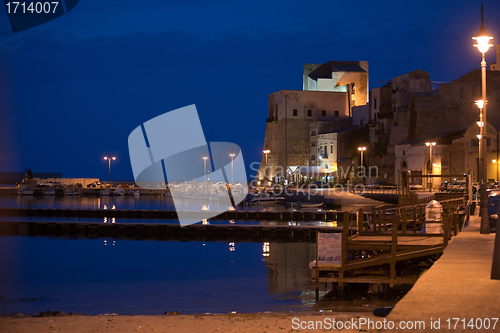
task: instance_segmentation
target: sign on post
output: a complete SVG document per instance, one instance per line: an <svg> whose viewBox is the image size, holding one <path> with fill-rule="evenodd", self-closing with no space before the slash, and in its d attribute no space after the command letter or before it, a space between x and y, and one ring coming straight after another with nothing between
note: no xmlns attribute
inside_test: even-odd
<svg viewBox="0 0 500 333"><path fill-rule="evenodd" d="M318 238L317 247L318 245L318 264L330 264L336 266L341 266L342 244L342 233L319 233Z"/></svg>

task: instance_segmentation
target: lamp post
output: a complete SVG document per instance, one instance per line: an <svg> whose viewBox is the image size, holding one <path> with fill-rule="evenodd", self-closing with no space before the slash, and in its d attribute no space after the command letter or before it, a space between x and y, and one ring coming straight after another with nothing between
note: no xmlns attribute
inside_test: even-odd
<svg viewBox="0 0 500 333"><path fill-rule="evenodd" d="M206 166L208 157L207 156L203 156L202 158L204 162L204 176L205 184L207 179Z"/></svg>
<svg viewBox="0 0 500 333"><path fill-rule="evenodd" d="M265 153L266 161L265 175L267 178L268 169L267 171L268 161L268 155L270 152L270 151L268 148L267 150L263 150L264 155Z"/></svg>
<svg viewBox="0 0 500 333"><path fill-rule="evenodd" d="M233 164L235 155L234 153L230 153L229 155L231 158L231 183L234 183L233 178Z"/></svg>
<svg viewBox="0 0 500 333"><path fill-rule="evenodd" d="M487 211L486 183L487 181L487 164L485 163L486 155L487 132L486 128L487 120L486 95L486 67L485 54L493 44L489 44L489 40L494 38L489 36L485 30L483 15L483 7L481 4L481 26L478 34L474 37L471 38L477 42L473 45L478 48L482 55L481 67L482 77L482 89L483 111L482 124L485 125L481 127L482 131L481 136L482 146L481 144L482 158L480 161L482 167L481 170L481 188L480 192L481 196L481 205L482 209L480 234L489 234L489 217Z"/></svg>
<svg viewBox="0 0 500 333"><path fill-rule="evenodd" d="M483 158L483 152L482 147L483 147L481 138L483 137L483 129L484 125L483 116L483 109L484 101L482 100L476 100L475 103L478 107L480 111L479 114L480 121L476 122L480 129L480 133L481 134L477 135L478 139L479 159L479 166L478 175L480 179L482 176L483 162L482 164Z"/></svg>
<svg viewBox="0 0 500 333"><path fill-rule="evenodd" d="M497 182L498 181L499 173L498 169L498 165L495 164L497 164L497 160L496 159L492 159L492 163L496 165L496 175L497 173L496 178Z"/></svg>
<svg viewBox="0 0 500 333"><path fill-rule="evenodd" d="M364 164L363 163L363 154L365 150L366 152L366 147L358 147L359 148L357 148L359 152L360 150L360 158L361 162L360 164L361 168L363 168ZM364 169L360 169L362 170Z"/></svg>
<svg viewBox="0 0 500 333"><path fill-rule="evenodd" d="M268 164L268 155L270 152L270 150L264 150L263 153L265 154L266 158L266 167Z"/></svg>
<svg viewBox="0 0 500 333"><path fill-rule="evenodd" d="M110 183L110 170L111 160L115 161L117 157L109 155L104 157L104 160L108 160L109 164L108 169L108 183Z"/></svg>
<svg viewBox="0 0 500 333"><path fill-rule="evenodd" d="M430 175L434 174L433 173L432 153L432 147L436 145L436 142L425 142L426 146L428 146L430 150L429 149L430 159L429 163L430 165ZM433 190L432 189L432 177L428 177L430 178L429 183L429 191Z"/></svg>
<svg viewBox="0 0 500 333"><path fill-rule="evenodd" d="M358 147L359 148L357 148L359 152L360 150L361 158L361 162L360 164L363 168L363 152L366 151L366 147Z"/></svg>

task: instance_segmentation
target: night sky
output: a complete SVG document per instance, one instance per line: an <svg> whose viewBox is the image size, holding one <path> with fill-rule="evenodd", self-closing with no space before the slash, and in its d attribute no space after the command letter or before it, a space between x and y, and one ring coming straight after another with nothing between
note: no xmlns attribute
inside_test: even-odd
<svg viewBox="0 0 500 333"><path fill-rule="evenodd" d="M79 4L67 14L40 26L12 34L5 9L0 9L0 172L6 171L61 172L64 177L97 177L107 180L108 164L102 157L110 152L119 158L112 166L111 178L117 180L133 180L128 151L128 136L133 129L153 117L190 104L196 104L207 141L230 141L241 147L247 165L261 159L267 114L267 95L282 89L302 89L303 63L321 63L331 60L369 60L369 79L371 88L378 86L378 82L418 69L427 71L434 82L449 82L480 66L480 56L471 39L480 29L480 1L310 1L247 1L80 0ZM484 1L486 30L494 37L494 45L500 38L500 0ZM488 66L497 59L491 49L487 54Z"/></svg>

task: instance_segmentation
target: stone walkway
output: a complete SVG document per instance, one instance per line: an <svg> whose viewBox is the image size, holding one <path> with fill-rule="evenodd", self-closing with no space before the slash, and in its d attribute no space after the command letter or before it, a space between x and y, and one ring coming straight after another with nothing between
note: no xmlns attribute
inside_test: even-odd
<svg viewBox="0 0 500 333"><path fill-rule="evenodd" d="M469 225L460 232L451 242L445 250L441 258L426 272L419 279L410 291L394 308L385 320L394 322L401 332L398 322L405 321L405 328L408 321L423 321L426 327L407 331L429 332L446 331L460 332L465 331L500 332L500 321L492 318L500 318L500 280L494 280L490 279L495 238L495 234L481 235L479 232L480 220L479 216L472 216ZM483 328L489 321L485 322L485 318L489 318L490 329ZM493 330L493 325L496 321L496 326ZM473 330L470 324L475 325ZM440 328L436 328L439 322ZM433 328L430 321L434 323ZM388 332L393 330L382 330ZM481 323L482 328L478 328Z"/></svg>

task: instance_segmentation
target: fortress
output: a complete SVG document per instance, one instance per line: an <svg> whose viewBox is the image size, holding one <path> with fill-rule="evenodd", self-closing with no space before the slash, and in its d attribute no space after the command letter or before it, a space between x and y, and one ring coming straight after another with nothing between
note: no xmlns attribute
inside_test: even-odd
<svg viewBox="0 0 500 333"><path fill-rule="evenodd" d="M474 101L481 99L481 71L477 68L451 82L433 86L428 72L419 69L393 78L382 85L374 88L368 93L368 61L329 61L324 64L305 64L303 75L303 91L282 90L269 95L268 114L264 144L264 150L270 150L262 159L256 180L269 185L273 182L305 181L322 180L328 182L356 181L355 174L339 172L350 167L358 167L361 162L358 147L366 147L364 166L377 166L378 174L367 179L367 183L383 180L395 184L401 184L403 174L411 175L413 183L422 184L422 180L418 175L432 174L452 175L463 174L469 171L478 176L478 141L475 135L480 132L475 122L479 120L479 110ZM487 74L488 131L487 146L487 161L500 161L499 133L500 127L499 97L500 87L500 67L492 63ZM437 143L433 151L433 165L430 165L429 149L424 144L430 140ZM488 179L498 179L498 165L488 168ZM500 55L500 46L496 45L497 59Z"/></svg>

